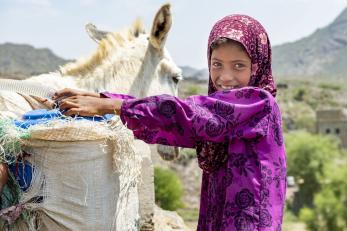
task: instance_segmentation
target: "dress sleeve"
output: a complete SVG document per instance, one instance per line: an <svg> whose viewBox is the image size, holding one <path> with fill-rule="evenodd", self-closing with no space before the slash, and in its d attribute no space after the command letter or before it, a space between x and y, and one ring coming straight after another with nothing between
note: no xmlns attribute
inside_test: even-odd
<svg viewBox="0 0 347 231"><path fill-rule="evenodd" d="M184 100L168 95L153 96L140 99L125 99L123 102L120 116L123 123L130 129L131 129L136 137L148 143L157 143L185 147L195 147L197 142L201 141L224 142L234 138L247 139L255 138L267 135L268 127L269 115L272 109L272 105L275 101L271 94L264 90L257 88L248 88L238 89L215 93L208 96L191 96Z"/></svg>
<svg viewBox="0 0 347 231"><path fill-rule="evenodd" d="M123 100L126 99L135 99L135 97L129 95L121 94L106 92L101 92L100 95L101 98L108 98L123 99Z"/></svg>

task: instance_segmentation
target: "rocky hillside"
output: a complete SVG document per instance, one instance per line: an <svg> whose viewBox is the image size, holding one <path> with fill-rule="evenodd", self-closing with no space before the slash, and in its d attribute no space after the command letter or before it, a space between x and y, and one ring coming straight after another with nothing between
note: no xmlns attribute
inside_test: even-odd
<svg viewBox="0 0 347 231"><path fill-rule="evenodd" d="M57 70L59 66L64 64L69 60L65 60L57 56L50 50L46 48L40 49L34 48L33 46L22 44L4 43L6 44L0 44L0 76L29 76L47 72Z"/></svg>
<svg viewBox="0 0 347 231"><path fill-rule="evenodd" d="M347 7L332 23L325 27L317 30L312 34L297 41L276 46L273 47L273 72L276 77L320 77L324 78L331 77L342 79L347 78ZM208 77L208 73L207 69L198 70L184 65L182 68L185 79L190 80L206 81Z"/></svg>
<svg viewBox="0 0 347 231"><path fill-rule="evenodd" d="M273 47L273 71L276 77L314 76L319 77L340 77L345 78L347 74L347 7L332 23L325 27L317 30L312 34L297 41ZM0 45L0 76L9 75L21 75L28 76L55 70L61 65L68 61L56 56L53 52L48 49L37 49L29 45L6 43ZM206 81L208 77L208 73L207 69L197 69L187 66L182 66L183 74L186 79L201 81Z"/></svg>
<svg viewBox="0 0 347 231"><path fill-rule="evenodd" d="M310 76L333 77L342 77L347 76L347 7L332 23L325 27L317 30L312 34L298 41L273 47L273 64L274 74L278 76Z"/></svg>
<svg viewBox="0 0 347 231"><path fill-rule="evenodd" d="M196 69L189 66L182 66L179 68L181 68L183 73L184 79L188 80L197 81L207 81L208 77L208 69Z"/></svg>

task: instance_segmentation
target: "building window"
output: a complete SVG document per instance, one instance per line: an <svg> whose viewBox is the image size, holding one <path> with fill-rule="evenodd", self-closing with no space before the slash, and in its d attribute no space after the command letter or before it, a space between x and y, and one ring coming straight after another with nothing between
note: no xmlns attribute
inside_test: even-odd
<svg viewBox="0 0 347 231"><path fill-rule="evenodd" d="M336 134L340 134L340 129L338 128L336 128L335 131Z"/></svg>
<svg viewBox="0 0 347 231"><path fill-rule="evenodd" d="M330 134L330 129L328 127L326 130L326 134Z"/></svg>

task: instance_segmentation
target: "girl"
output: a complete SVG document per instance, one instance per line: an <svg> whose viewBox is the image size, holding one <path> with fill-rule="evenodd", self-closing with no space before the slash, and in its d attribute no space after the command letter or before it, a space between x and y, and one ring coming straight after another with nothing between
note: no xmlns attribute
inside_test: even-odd
<svg viewBox="0 0 347 231"><path fill-rule="evenodd" d="M161 95L137 99L127 96L105 92L100 95L67 89L57 92L54 99L62 99L60 107L68 115L101 115L116 112L127 127L132 130L136 137L150 144L157 143L192 148L196 148L199 165L203 171L201 194L201 200L198 230L205 231L236 230L240 231L263 230L281 230L286 186L286 167L285 150L282 135L280 111L275 100L276 90L272 75L271 64L271 49L267 34L261 24L249 16L241 15L230 15L217 22L212 29L208 43L208 65L210 74L208 96L192 96L184 100L168 95Z"/></svg>

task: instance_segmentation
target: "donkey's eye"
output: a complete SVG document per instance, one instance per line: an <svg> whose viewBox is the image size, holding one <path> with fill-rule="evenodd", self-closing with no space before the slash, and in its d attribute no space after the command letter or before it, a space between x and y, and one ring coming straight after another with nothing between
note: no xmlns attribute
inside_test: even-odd
<svg viewBox="0 0 347 231"><path fill-rule="evenodd" d="M180 76L173 76L172 79L175 84L179 84L177 83L183 78Z"/></svg>
<svg viewBox="0 0 347 231"><path fill-rule="evenodd" d="M175 84L178 84L179 80L178 78L174 77L172 78Z"/></svg>

